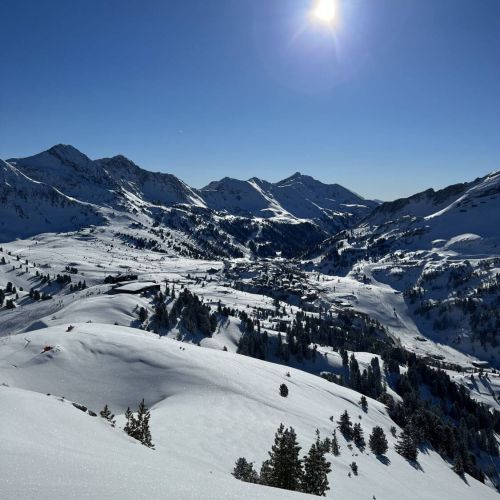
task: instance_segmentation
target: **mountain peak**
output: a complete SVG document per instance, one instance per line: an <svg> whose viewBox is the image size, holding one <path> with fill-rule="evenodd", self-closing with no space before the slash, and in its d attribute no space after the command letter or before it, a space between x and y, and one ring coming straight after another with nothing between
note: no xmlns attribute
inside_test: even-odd
<svg viewBox="0 0 500 500"><path fill-rule="evenodd" d="M322 184L321 182L314 178L310 176L302 174L302 173L297 171L292 175L276 183L278 185L282 185L287 184L291 182L299 182L313 184Z"/></svg>
<svg viewBox="0 0 500 500"><path fill-rule="evenodd" d="M73 146L64 144L58 144L53 146L45 152L57 158L63 162L82 163L86 163L90 161L88 157Z"/></svg>

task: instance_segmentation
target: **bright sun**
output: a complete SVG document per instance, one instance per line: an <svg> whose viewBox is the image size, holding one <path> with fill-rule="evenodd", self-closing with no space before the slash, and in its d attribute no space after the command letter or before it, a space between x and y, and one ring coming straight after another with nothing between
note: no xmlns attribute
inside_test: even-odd
<svg viewBox="0 0 500 500"><path fill-rule="evenodd" d="M324 23L329 24L333 22L336 16L336 0L318 0L316 5L313 11L313 16L318 20Z"/></svg>

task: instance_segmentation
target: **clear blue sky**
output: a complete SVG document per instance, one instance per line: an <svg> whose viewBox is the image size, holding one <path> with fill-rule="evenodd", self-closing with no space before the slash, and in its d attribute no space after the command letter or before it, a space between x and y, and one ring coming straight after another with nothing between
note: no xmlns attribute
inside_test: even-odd
<svg viewBox="0 0 500 500"><path fill-rule="evenodd" d="M333 32L325 25L311 20L309 12L315 0L1 0L0 5L0 158L31 155L58 143L70 143L93 158L123 154L145 168L171 172L197 188L225 175L244 179L255 176L275 181L299 170L327 182L337 182L368 197L388 199L472 178L500 168L500 0L340 0L338 23Z"/></svg>

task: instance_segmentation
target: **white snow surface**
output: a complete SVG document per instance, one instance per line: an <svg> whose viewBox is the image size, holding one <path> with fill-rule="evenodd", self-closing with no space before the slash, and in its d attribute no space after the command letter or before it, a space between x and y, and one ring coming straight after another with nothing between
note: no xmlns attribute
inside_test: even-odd
<svg viewBox="0 0 500 500"><path fill-rule="evenodd" d="M386 465L367 452L350 451L341 437L341 456L329 456L333 470L329 476L331 487L328 498L402 500L455 498L459 499L496 498L496 492L468 477L464 482L435 452L428 450L419 454L419 468L415 468L393 451L394 439L388 430L392 424L383 405L370 399L366 415L358 406L359 394L304 372L225 352L188 345L129 328L98 324L77 324L69 333L63 325L11 337L0 346L0 385L0 435L2 450L0 457L2 498L31 499L99 498L260 499L307 498L300 494L236 481L230 474L236 457L243 456L259 464L265 459L276 429L281 422L295 428L304 453L312 442L317 427L324 437L331 433L334 425L329 419L347 409L355 421L360 421L367 435L375 424L385 428L390 444ZM140 445L122 432L124 410L129 406L134 407L143 397L151 408L151 427L155 450ZM99 417L93 417L73 407L72 400L97 412L107 403L118 416L117 428L113 428ZM359 476L348 478L349 464L354 460L359 464ZM291 390L287 398L279 397L278 386L285 382ZM42 353L45 346L52 346L52 350Z"/></svg>

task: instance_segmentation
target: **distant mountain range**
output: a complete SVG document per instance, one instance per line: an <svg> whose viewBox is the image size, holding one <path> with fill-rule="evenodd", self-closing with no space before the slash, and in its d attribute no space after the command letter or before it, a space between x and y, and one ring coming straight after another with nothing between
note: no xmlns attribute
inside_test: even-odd
<svg viewBox="0 0 500 500"><path fill-rule="evenodd" d="M250 244L252 253L263 256L274 256L278 251L288 256L295 255L342 229L353 227L379 203L364 198L336 184L328 185L309 177L298 173L275 184L255 178L245 181L228 178L213 182L201 189L193 189L172 174L149 172L122 156L92 160L70 145L57 145L43 152L26 158L13 158L3 162L0 183L0 196L5 200L0 231L4 239L13 236L27 236L41 232L60 231L82 227L91 223L97 224L119 213L143 224L165 225L188 233L203 256L243 256Z"/></svg>
<svg viewBox="0 0 500 500"><path fill-rule="evenodd" d="M323 250L329 246L328 240L341 232L360 227L365 238L383 237L386 242L416 235L430 247L434 244L453 246L465 241L486 241L496 246L497 231L492 219L499 214L500 176L498 172L468 183L454 185L438 191L430 189L407 198L385 203L366 199L337 184L325 184L309 176L297 173L275 184L255 177L245 181L227 177L210 183L202 189L192 188L172 174L148 172L123 156L93 160L70 145L57 145L43 152L26 158L13 158L0 163L0 197L2 201L0 228L1 239L74 229L92 224L98 225L118 216L130 217L132 223L155 227L164 226L184 232L199 255L209 257L229 257L242 256L248 253L258 256L275 256L277 251L288 257L298 256L312 248Z"/></svg>

